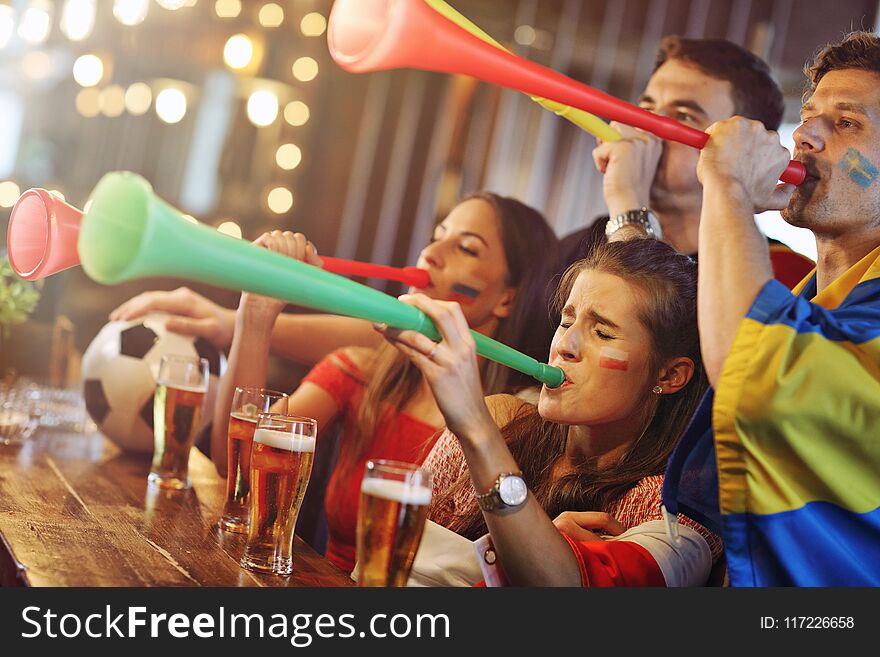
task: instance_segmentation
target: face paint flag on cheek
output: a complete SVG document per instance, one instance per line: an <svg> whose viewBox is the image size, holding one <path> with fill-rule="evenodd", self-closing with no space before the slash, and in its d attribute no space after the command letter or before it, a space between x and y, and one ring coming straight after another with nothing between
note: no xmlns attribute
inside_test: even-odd
<svg viewBox="0 0 880 657"><path fill-rule="evenodd" d="M473 304L483 290L484 286L481 281L471 280L464 282L458 282L453 285L450 300L455 301L464 306Z"/></svg>
<svg viewBox="0 0 880 657"><path fill-rule="evenodd" d="M624 371L628 370L628 352L608 346L603 346L600 350L600 354L599 365L601 368Z"/></svg>
<svg viewBox="0 0 880 657"><path fill-rule="evenodd" d="M863 188L867 188L878 178L878 169L866 158L857 150L853 148L849 148L841 159L839 165L856 184Z"/></svg>

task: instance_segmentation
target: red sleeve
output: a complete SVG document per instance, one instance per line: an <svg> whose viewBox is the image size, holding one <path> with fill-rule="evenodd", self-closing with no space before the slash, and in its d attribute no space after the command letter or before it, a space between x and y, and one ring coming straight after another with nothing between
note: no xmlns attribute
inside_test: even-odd
<svg viewBox="0 0 880 657"><path fill-rule="evenodd" d="M342 351L337 351L325 357L303 378L302 383L308 382L318 386L330 395L341 410L349 408L354 397L361 392L364 386L364 378L363 374L356 364Z"/></svg>
<svg viewBox="0 0 880 657"><path fill-rule="evenodd" d="M579 542L562 533L574 552L580 572L583 587L666 587L666 582L660 567L648 551L635 543L624 541L597 541Z"/></svg>

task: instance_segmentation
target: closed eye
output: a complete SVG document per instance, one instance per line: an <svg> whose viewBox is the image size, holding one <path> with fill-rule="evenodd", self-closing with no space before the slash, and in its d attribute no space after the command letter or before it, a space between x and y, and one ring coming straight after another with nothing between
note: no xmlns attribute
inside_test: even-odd
<svg viewBox="0 0 880 657"><path fill-rule="evenodd" d="M602 340L608 341L616 339L615 337L602 331L603 330L596 328L598 329L594 329L594 333Z"/></svg>

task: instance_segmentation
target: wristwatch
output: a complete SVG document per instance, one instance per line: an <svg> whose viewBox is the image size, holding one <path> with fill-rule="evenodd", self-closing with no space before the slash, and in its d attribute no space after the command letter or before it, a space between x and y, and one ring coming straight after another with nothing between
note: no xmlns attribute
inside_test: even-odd
<svg viewBox="0 0 880 657"><path fill-rule="evenodd" d="M501 473L496 480L494 486L486 493L476 495L476 499L482 510L492 512L520 506L526 501L528 494L528 489L520 471L514 473Z"/></svg>
<svg viewBox="0 0 880 657"><path fill-rule="evenodd" d="M649 208L644 207L627 211L609 219L606 225L605 232L606 237L610 237L617 231L624 226L629 225L636 225L642 227L645 231L647 237L658 240L662 239L662 230L659 222L655 214Z"/></svg>

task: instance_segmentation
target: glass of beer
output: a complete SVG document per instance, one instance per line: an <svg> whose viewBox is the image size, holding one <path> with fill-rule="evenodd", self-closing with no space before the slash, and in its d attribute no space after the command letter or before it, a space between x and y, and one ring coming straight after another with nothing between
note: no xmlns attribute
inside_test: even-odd
<svg viewBox="0 0 880 657"><path fill-rule="evenodd" d="M292 552L296 520L310 477L316 442L317 422L309 418L276 414L260 414L255 430L250 462L250 508L248 538L241 564L246 569L286 576L292 572Z"/></svg>
<svg viewBox="0 0 880 657"><path fill-rule="evenodd" d="M220 527L227 531L237 533L247 533L249 524L250 459L254 433L257 425L258 417L261 413L269 413L274 406L275 412L286 414L288 394L282 392L252 387L236 387L233 398L228 428L227 451L227 476L226 499L219 523ZM282 404L275 406L282 399Z"/></svg>
<svg viewBox="0 0 880 657"><path fill-rule="evenodd" d="M357 557L360 569L358 584L364 587L402 587L406 585L428 514L432 495L432 476L430 471L413 464L382 460L369 460L362 481L357 530Z"/></svg>
<svg viewBox="0 0 880 657"><path fill-rule="evenodd" d="M207 390L209 371L208 361L203 358L167 355L161 358L154 399L154 432L155 444L152 465L148 479L152 483L164 488L181 490L191 488L188 472L188 461L202 414Z"/></svg>

